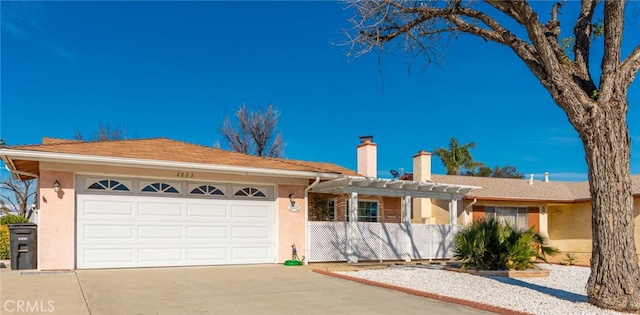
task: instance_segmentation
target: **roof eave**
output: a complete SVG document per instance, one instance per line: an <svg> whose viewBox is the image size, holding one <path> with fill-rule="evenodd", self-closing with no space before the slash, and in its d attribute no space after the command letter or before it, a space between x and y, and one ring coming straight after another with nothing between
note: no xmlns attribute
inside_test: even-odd
<svg viewBox="0 0 640 315"><path fill-rule="evenodd" d="M558 199L536 198L530 198L508 197L501 197L481 196L477 196L467 195L463 198L466 200L489 201L498 201L521 202L527 202L550 203L577 203L584 201L581 199ZM585 200L590 201L590 198Z"/></svg>
<svg viewBox="0 0 640 315"><path fill-rule="evenodd" d="M184 162L115 157L49 152L22 150L6 149L0 149L0 157L11 165L13 159L18 159L46 162L68 162L80 164L95 165L104 165L130 167L134 166L159 169L204 171L222 173L227 174L282 177L299 178L307 178L335 179L345 177L345 175L337 173L330 173L310 171L286 170L239 166L201 163Z"/></svg>

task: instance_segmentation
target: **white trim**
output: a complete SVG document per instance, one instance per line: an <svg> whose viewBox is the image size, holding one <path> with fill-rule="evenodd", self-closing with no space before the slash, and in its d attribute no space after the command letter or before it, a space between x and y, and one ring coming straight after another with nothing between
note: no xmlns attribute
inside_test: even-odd
<svg viewBox="0 0 640 315"><path fill-rule="evenodd" d="M351 177L347 177L325 182L319 184L311 190L312 192L342 194L355 192L366 195L387 196L397 197L410 196L416 198L454 199L459 200L472 191L482 187L428 182L421 182L397 180Z"/></svg>
<svg viewBox="0 0 640 315"><path fill-rule="evenodd" d="M54 162L72 162L80 164L94 164L118 166L130 167L141 166L151 168L175 170L186 170L214 171L220 173L262 176L282 176L298 178L311 178L320 177L324 179L334 179L346 177L344 175L335 173L328 173L308 171L300 171L262 168L239 166L171 161L152 160L132 158L111 157L77 154L59 153L32 151L9 149L0 149L0 155L9 159L17 157L27 160Z"/></svg>
<svg viewBox="0 0 640 315"><path fill-rule="evenodd" d="M306 259L304 259L304 264L307 265L311 256L310 251L311 247L310 246L310 239L309 216L309 198L308 193L310 189L317 185L320 181L320 177L318 175L314 182L307 186L304 190L304 220L305 242L305 253Z"/></svg>

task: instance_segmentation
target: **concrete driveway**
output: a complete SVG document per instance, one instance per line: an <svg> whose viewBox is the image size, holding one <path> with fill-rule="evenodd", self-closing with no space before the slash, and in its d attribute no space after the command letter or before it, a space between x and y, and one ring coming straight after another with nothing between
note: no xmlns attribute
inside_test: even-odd
<svg viewBox="0 0 640 315"><path fill-rule="evenodd" d="M20 275L20 271L2 271L1 275L3 308L8 300L29 297L32 301L43 300L41 310L48 307L48 301L52 301L56 309L45 313L52 314L231 314L438 314L483 314L480 310L415 296L386 289L334 278L312 272L309 268L277 265L255 265L251 266L230 266L95 270L80 270L75 273ZM16 308L16 303L9 302L9 309L4 308L4 314ZM19 314L27 314L24 309Z"/></svg>

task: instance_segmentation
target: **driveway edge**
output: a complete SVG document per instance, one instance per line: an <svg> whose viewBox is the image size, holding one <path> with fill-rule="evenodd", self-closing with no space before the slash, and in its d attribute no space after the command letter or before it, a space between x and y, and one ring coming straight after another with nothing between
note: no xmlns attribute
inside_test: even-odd
<svg viewBox="0 0 640 315"><path fill-rule="evenodd" d="M473 301L456 298L433 293L388 284L369 280L331 272L319 269L312 269L313 272L337 278L356 282L364 284L393 290L418 296L455 304L471 307L477 309L497 313L495 314L510 315L531 315L533 314L520 311L505 308Z"/></svg>

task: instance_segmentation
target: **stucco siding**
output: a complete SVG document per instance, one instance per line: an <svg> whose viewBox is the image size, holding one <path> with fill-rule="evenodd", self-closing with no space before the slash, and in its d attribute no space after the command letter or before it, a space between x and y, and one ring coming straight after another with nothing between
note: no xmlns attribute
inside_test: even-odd
<svg viewBox="0 0 640 315"><path fill-rule="evenodd" d="M592 214L590 202L582 203L562 205L552 205L548 206L549 220L549 236L551 241L551 245L556 247L564 252L591 252L592 248L591 218Z"/></svg>
<svg viewBox="0 0 640 315"><path fill-rule="evenodd" d="M432 216L435 220L434 224L450 224L449 213L449 200L439 199L432 199Z"/></svg>
<svg viewBox="0 0 640 315"><path fill-rule="evenodd" d="M282 263L287 260L292 259L292 245L295 244L297 249L299 258L302 259L302 256L309 257L308 253L303 252L306 247L305 238L305 229L304 192L305 186L279 185L276 204L277 204L278 236L278 241L277 245L278 249L277 262ZM293 212L289 210L290 202L289 194L294 194L296 197L296 204L299 205L299 211Z"/></svg>
<svg viewBox="0 0 640 315"><path fill-rule="evenodd" d="M75 186L73 173L45 170L41 170L39 182L40 188L38 197L40 202L38 232L38 269L43 270L75 270ZM60 190L56 193L53 188L54 181L58 181L60 185Z"/></svg>

